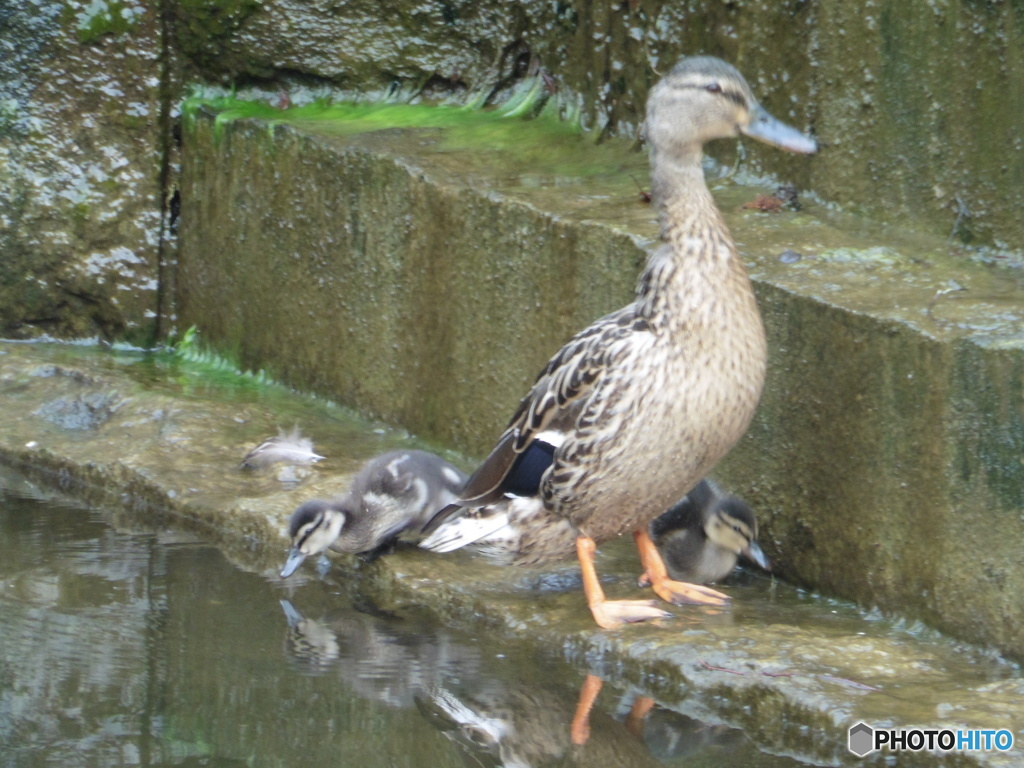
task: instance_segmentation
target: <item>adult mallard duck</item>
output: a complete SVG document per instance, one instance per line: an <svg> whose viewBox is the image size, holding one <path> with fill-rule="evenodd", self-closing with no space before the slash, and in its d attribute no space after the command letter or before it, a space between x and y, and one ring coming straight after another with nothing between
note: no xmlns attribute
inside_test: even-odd
<svg viewBox="0 0 1024 768"><path fill-rule="evenodd" d="M675 580L704 584L721 580L731 573L742 555L763 569L770 570L769 563L757 542L757 524L755 514L742 499L724 492L711 481L704 479L682 499L653 521L650 526L650 535L666 565L669 576ZM641 576L641 583L647 580Z"/></svg>
<svg viewBox="0 0 1024 768"><path fill-rule="evenodd" d="M657 595L670 602L722 604L727 597L711 589L670 580L647 526L706 475L747 429L762 391L766 361L765 335L751 285L732 238L705 183L701 163L704 142L743 134L795 152L814 153L816 142L770 116L756 101L747 83L734 67L714 57L683 58L650 92L644 127L649 148L653 198L659 207L660 247L651 254L631 304L598 320L569 341L547 364L487 459L471 477L460 498L428 526L427 548L451 548L502 537L502 527L515 529L504 541L516 543L512 560L525 564L567 555L576 549L589 606L597 623L606 628L668 615L651 601L607 601L600 586L593 560L596 545L632 530L644 569Z"/></svg>
<svg viewBox="0 0 1024 768"><path fill-rule="evenodd" d="M289 521L289 534L292 544L288 559L280 574L283 579L289 577L308 556L322 553L328 549L351 554L369 553L389 545L405 531L417 531L441 509L458 496L466 480L463 472L434 454L418 450L400 450L382 454L368 461L356 475L347 494L337 499L308 501L297 508Z"/></svg>

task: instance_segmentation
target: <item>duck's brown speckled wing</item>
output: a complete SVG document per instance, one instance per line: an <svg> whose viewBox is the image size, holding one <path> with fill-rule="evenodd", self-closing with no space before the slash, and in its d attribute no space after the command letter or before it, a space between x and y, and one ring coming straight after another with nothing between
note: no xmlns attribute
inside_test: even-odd
<svg viewBox="0 0 1024 768"><path fill-rule="evenodd" d="M546 365L528 394L522 401L496 446L469 480L457 505L463 507L472 507L492 503L503 496L502 485L518 456L524 452L538 435L548 430L560 433L567 443L572 443L577 420L583 407L603 379L615 370L628 345L620 343L630 335L647 330L647 321L637 315L635 305L631 304L600 319L571 339Z"/></svg>

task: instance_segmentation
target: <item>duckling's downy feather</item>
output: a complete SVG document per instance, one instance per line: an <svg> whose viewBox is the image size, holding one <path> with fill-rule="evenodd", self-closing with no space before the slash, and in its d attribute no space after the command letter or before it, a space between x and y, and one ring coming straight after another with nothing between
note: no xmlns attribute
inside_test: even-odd
<svg viewBox="0 0 1024 768"><path fill-rule="evenodd" d="M322 460L324 457L314 452L312 440L302 436L297 426L289 433L280 428L278 436L266 439L250 451L241 462L242 468L255 469L262 469L279 462L295 465L308 465Z"/></svg>

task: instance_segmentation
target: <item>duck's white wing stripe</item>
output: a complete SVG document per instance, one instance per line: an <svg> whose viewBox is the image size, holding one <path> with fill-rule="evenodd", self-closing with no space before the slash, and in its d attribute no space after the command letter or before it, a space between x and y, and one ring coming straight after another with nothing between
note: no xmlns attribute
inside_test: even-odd
<svg viewBox="0 0 1024 768"><path fill-rule="evenodd" d="M450 552L474 543L497 532L510 524L507 511L480 517L469 515L450 518L429 536L419 543L420 547L439 553Z"/></svg>

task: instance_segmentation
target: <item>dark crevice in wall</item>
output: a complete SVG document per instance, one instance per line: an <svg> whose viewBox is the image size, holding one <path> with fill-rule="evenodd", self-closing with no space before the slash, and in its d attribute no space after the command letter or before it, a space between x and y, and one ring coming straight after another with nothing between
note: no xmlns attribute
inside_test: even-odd
<svg viewBox="0 0 1024 768"><path fill-rule="evenodd" d="M156 313L150 346L163 341L171 324L169 316L172 310L173 285L170 285L171 263L176 260L177 240L176 233L177 213L180 208L180 199L176 179L172 177L173 158L180 144L180 131L175 130L172 109L180 94L172 81L173 50L172 29L175 0L161 0L159 8L160 61L159 110L159 165L158 176L160 223L157 252L157 290Z"/></svg>

